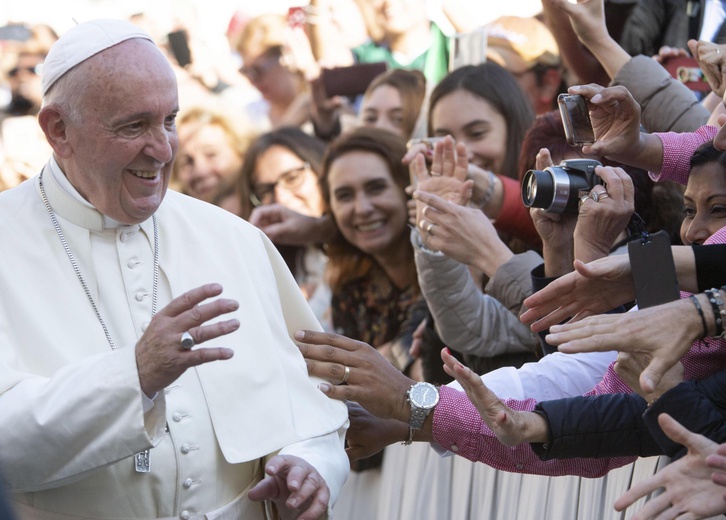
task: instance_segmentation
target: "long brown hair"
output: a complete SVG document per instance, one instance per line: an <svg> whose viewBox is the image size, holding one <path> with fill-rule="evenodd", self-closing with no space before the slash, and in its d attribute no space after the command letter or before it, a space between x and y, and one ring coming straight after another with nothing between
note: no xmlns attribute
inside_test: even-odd
<svg viewBox="0 0 726 520"><path fill-rule="evenodd" d="M504 118L507 124L506 151L502 171L494 172L514 179L518 179L518 163L522 141L526 131L534 120L534 114L530 103L514 78L507 70L491 61L478 65L464 66L455 70L445 77L435 88L430 96L428 119L429 135L433 135L432 116L436 104L445 96L458 90L462 89L490 103Z"/></svg>
<svg viewBox="0 0 726 520"><path fill-rule="evenodd" d="M332 163L345 154L356 151L370 152L382 158L387 165L393 180L403 193L409 182L408 168L400 162L406 152L405 139L386 130L375 128L361 127L341 135L329 145L323 160L320 184L327 212L335 221L335 216L330 213L331 196L329 182L329 174ZM333 291L340 290L348 283L366 275L376 261L369 255L350 243L339 233L337 237L329 243L327 248L328 260L326 279ZM415 269L413 262L413 250L409 243L411 250L411 268ZM417 285L416 276L413 283Z"/></svg>

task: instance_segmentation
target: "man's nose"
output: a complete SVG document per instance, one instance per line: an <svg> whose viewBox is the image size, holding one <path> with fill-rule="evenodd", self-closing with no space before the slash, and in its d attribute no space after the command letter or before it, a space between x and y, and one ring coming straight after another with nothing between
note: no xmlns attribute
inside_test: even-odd
<svg viewBox="0 0 726 520"><path fill-rule="evenodd" d="M147 145L145 148L145 153L150 157L160 162L165 164L171 161L173 157L172 141L176 138L175 133L164 128L158 128L150 131Z"/></svg>

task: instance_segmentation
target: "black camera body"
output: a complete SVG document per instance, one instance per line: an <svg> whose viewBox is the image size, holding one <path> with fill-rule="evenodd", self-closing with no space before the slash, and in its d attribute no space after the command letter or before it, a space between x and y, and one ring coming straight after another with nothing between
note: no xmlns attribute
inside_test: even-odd
<svg viewBox="0 0 726 520"><path fill-rule="evenodd" d="M580 198L586 196L594 186L603 183L600 177L595 174L595 168L602 165L599 161L591 159L572 159L562 161L559 165L546 168L542 171L538 170L529 170L525 175L522 182L522 197L525 207L541 208L550 213L578 214Z"/></svg>

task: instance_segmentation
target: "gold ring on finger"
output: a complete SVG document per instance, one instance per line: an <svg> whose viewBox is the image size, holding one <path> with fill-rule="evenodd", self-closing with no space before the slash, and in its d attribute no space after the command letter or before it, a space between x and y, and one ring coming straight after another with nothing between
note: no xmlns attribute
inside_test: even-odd
<svg viewBox="0 0 726 520"><path fill-rule="evenodd" d="M343 385L347 384L348 381L350 376L350 371L351 373L350 367L346 366L344 366L344 373L339 385Z"/></svg>

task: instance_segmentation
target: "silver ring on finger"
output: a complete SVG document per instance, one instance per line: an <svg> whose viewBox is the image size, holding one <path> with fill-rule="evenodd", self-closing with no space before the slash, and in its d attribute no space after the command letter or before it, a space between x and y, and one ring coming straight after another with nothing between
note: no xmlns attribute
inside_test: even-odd
<svg viewBox="0 0 726 520"><path fill-rule="evenodd" d="M195 343L194 339L188 331L186 331L182 334L181 339L181 348L184 350L190 350L194 347Z"/></svg>

